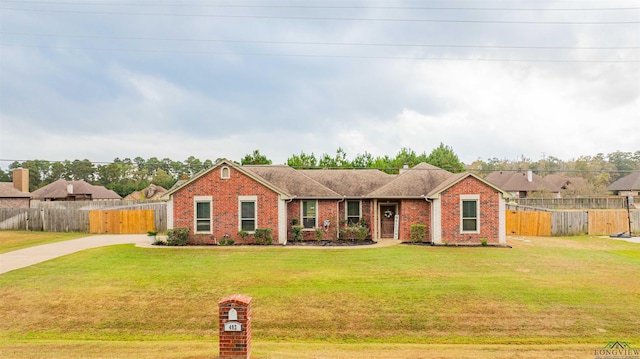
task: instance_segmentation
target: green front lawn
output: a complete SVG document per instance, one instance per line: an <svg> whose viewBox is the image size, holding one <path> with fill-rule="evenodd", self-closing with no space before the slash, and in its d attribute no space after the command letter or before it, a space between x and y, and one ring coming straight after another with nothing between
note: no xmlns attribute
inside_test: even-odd
<svg viewBox="0 0 640 359"><path fill-rule="evenodd" d="M583 357L610 341L623 341L640 348L640 245L609 239L582 237L566 239L532 237L529 242L509 240L513 248L475 248L399 246L373 249L340 249L336 250L252 247L230 248L139 248L129 245L92 249L0 275L0 349L20 351L31 347L43 350L76 345L79 340L90 347L100 343L129 343L145 353L152 348L146 341L157 341L162 347L172 343L190 353L203 345L217 354L217 302L227 295L240 293L253 296L253 335L257 357L304 357L291 348L343 346L344 351L354 346L373 359L384 348L391 353L414 348L416 353L435 348L480 348L477 357L504 357L480 354L498 352L507 353L529 347L535 357L545 348L563 357L573 357L566 353L579 353Z"/></svg>
<svg viewBox="0 0 640 359"><path fill-rule="evenodd" d="M16 250L34 246L57 242L91 236L87 233L60 233L42 232L20 231L4 231L0 230L0 254Z"/></svg>

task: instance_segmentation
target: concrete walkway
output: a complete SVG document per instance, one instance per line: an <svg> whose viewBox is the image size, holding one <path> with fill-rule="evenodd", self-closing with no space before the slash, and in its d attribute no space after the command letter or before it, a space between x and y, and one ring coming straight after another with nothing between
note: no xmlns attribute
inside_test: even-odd
<svg viewBox="0 0 640 359"><path fill-rule="evenodd" d="M149 243L147 236L143 235L99 235L70 240L26 248L2 254L0 254L0 274L39 263L62 256L87 249L105 246L121 244L136 244Z"/></svg>

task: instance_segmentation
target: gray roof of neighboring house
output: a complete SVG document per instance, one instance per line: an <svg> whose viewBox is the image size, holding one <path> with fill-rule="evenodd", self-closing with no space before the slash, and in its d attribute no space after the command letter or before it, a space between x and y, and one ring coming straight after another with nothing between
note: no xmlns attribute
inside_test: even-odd
<svg viewBox="0 0 640 359"><path fill-rule="evenodd" d="M534 191L547 190L551 192L560 192L560 186L550 183L534 173L532 173L532 181L528 182L528 176L526 171L497 171L491 173L485 177L485 180L504 190L509 192L520 191Z"/></svg>
<svg viewBox="0 0 640 359"><path fill-rule="evenodd" d="M395 179L396 176L388 174L376 169L318 169L316 170L300 170L298 171L313 179L339 194L348 197L363 197Z"/></svg>
<svg viewBox="0 0 640 359"><path fill-rule="evenodd" d="M450 172L426 163L420 163L412 168L403 170L395 179L372 192L368 194L368 197L389 198L412 197L419 197L427 195L448 179L455 175Z"/></svg>
<svg viewBox="0 0 640 359"><path fill-rule="evenodd" d="M25 193L15 188L13 183L11 182L0 182L0 198L30 198L32 197L30 193Z"/></svg>
<svg viewBox="0 0 640 359"><path fill-rule="evenodd" d="M640 190L640 171L635 171L615 181L608 186L607 185L607 190L614 191L631 191Z"/></svg>
<svg viewBox="0 0 640 359"><path fill-rule="evenodd" d="M60 179L33 192L32 193L32 198L41 200L52 199L63 199L69 197L68 189L68 185L73 185L73 191L72 195L90 195L92 199L122 199L115 191L109 190L102 186L94 186L82 180L76 181L69 181L62 179Z"/></svg>

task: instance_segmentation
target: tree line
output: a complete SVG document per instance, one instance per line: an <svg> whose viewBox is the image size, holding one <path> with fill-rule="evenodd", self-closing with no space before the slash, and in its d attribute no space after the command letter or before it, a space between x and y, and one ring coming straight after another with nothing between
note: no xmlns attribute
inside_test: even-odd
<svg viewBox="0 0 640 359"><path fill-rule="evenodd" d="M428 154L424 152L419 153L409 148L401 148L395 156L374 156L367 152L351 157L341 148L337 149L334 155L324 153L317 156L313 153L302 153L291 155L285 163L293 168L368 168L377 169L390 173L396 173L405 165L411 167L423 162L454 172L471 171L482 175L495 171L531 170L541 176L554 173L570 177L584 177L590 185L589 194L605 194L607 185L632 171L640 169L640 151L632 152L617 151L606 155L601 153L594 156L583 156L567 161L551 156L535 161L524 157L514 160L491 158L487 160L479 159L469 164L462 163L452 148L441 143ZM94 163L86 159L69 161L53 162L42 160L15 161L9 165L9 169L20 168L29 168L30 184L30 191L34 191L59 179L72 180L83 180L91 184L103 186L114 191L123 197L135 191L141 190L153 183L169 190L181 177L188 178L214 165L220 158L213 161L208 159L204 161L192 156L183 161L178 161L167 158L160 159L153 157L146 159L141 157L116 159L109 163ZM257 149L235 162L244 165L272 165L272 161ZM0 181L10 181L10 172L0 169Z"/></svg>

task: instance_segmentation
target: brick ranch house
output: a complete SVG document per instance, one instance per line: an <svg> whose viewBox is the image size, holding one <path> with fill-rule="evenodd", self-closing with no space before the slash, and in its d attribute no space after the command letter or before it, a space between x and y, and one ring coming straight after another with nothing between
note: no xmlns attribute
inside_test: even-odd
<svg viewBox="0 0 640 359"><path fill-rule="evenodd" d="M256 228L271 228L275 243L285 244L292 237L291 228L295 217L303 227L304 239L315 239L315 227L325 230L325 239L338 239L340 227L362 219L370 229L372 239L393 238L409 242L411 224L422 224L426 226L426 241L436 244L479 244L485 238L489 244L505 244L505 198L509 194L470 172L455 174L425 163L403 170L397 175L390 175L375 169L340 169L297 170L285 165L257 165L241 166L227 160L221 161L167 192L164 197L168 202L168 228L190 228L190 243L216 244L224 236L237 240L238 231L243 230L252 234Z"/></svg>

